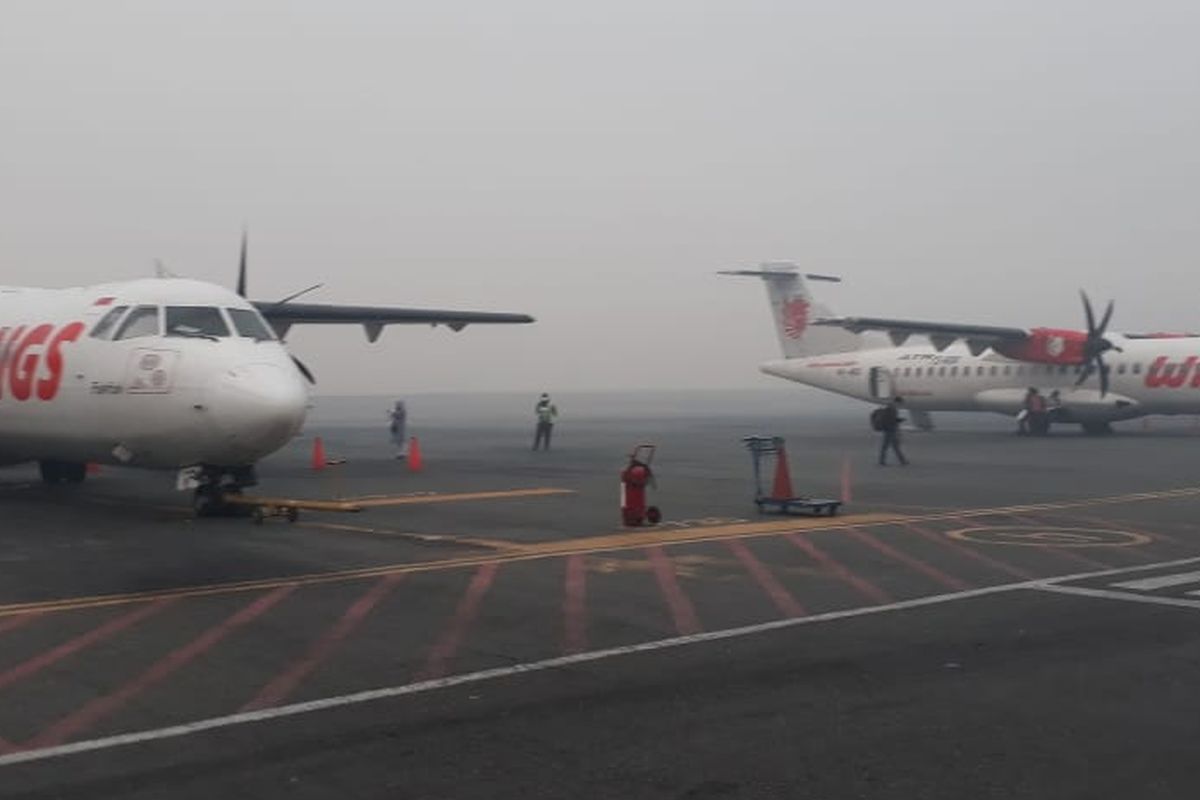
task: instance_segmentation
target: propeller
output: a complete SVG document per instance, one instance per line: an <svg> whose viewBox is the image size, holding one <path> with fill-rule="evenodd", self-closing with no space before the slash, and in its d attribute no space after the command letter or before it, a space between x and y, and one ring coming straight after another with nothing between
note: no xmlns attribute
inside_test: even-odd
<svg viewBox="0 0 1200 800"><path fill-rule="evenodd" d="M298 370L311 385L316 385L316 380L312 373L309 369L299 358L294 355L288 354L290 355Z"/></svg>
<svg viewBox="0 0 1200 800"><path fill-rule="evenodd" d="M248 233L244 228L241 243L237 289L237 294L245 299L247 296L247 257Z"/></svg>
<svg viewBox="0 0 1200 800"><path fill-rule="evenodd" d="M248 233L244 228L241 242L237 286L237 294L243 298L247 298L247 265ZM300 373L311 385L316 385L316 380L310 369L294 354L288 353ZM280 304L284 303L318 287L314 286L284 300Z"/></svg>
<svg viewBox="0 0 1200 800"><path fill-rule="evenodd" d="M1107 394L1109 384L1108 379L1108 368L1103 359L1103 354L1111 350L1122 352L1121 348L1115 345L1104 336L1114 310L1114 302L1110 300L1098 325L1089 296L1081 289L1080 294L1084 307L1087 325L1087 336L1082 347L1083 369L1075 385L1082 385L1095 371L1099 374L1101 397Z"/></svg>

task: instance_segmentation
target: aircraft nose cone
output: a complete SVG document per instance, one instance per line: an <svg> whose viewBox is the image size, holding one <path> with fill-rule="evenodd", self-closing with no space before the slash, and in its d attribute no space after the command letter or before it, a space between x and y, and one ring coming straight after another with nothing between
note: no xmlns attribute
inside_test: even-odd
<svg viewBox="0 0 1200 800"><path fill-rule="evenodd" d="M294 369L289 371L270 364L248 364L229 370L211 391L209 405L215 422L227 445L233 445L241 458L253 460L266 455L281 447L295 435L303 423L308 401L307 391Z"/></svg>

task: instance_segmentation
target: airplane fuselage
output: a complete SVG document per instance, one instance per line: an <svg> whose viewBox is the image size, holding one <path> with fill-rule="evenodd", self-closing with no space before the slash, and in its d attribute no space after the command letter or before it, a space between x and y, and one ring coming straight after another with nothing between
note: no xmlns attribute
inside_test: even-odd
<svg viewBox="0 0 1200 800"><path fill-rule="evenodd" d="M222 287L195 281L173 279L136 281L72 289L0 288L0 464L30 461L99 462L153 468L178 468L201 464L232 466L251 464L282 446L300 429L308 403L308 389L287 352L248 302Z"/></svg>
<svg viewBox="0 0 1200 800"><path fill-rule="evenodd" d="M1153 414L1200 414L1200 337L1141 338L1132 339L1113 334L1109 337L1124 351L1107 354L1110 388L1102 397L1095 374L1078 386L1081 366L1031 363L1007 358L990 351L973 356L965 346L954 345L940 352L931 346L886 347L771 361L761 365L762 372L862 400L878 402L900 394L909 408L925 411L990 411L1014 415L1022 409L1027 388L1036 387L1046 396L1057 389L1071 421L1103 423Z"/></svg>

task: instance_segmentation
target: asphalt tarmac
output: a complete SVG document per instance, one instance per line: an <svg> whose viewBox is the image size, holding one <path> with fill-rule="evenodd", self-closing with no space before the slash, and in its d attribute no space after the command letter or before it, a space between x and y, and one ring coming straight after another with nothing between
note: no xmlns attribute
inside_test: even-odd
<svg viewBox="0 0 1200 800"><path fill-rule="evenodd" d="M384 431L386 400L349 401L316 411L304 436L262 465L260 495L356 502L361 513L302 512L300 520L193 519L169 476L103 469L80 488L42 488L27 467L0 474L0 798L386 797L390 798L1025 797L1194 797L1200 713L1200 541L1193 521L1200 506L1200 429L1187 419L1128 424L1112 437L1016 437L1002 418L948 417L936 433L905 436L911 467L879 467L863 410L817 411L747 394L598 400L566 397L551 452L531 452L530 408L484 414L466 404L409 402L423 469L394 458ZM846 500L836 518L758 515L742 436L785 435L796 493ZM661 526L621 528L617 476L631 446L655 442ZM332 464L312 469L312 442L318 435Z"/></svg>

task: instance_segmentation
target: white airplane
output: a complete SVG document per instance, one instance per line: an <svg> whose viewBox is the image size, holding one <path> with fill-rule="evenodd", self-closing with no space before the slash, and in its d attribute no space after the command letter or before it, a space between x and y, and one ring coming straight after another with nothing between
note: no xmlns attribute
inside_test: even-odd
<svg viewBox="0 0 1200 800"><path fill-rule="evenodd" d="M1089 434L1111 433L1111 422L1155 414L1200 414L1200 335L1163 333L1108 333L1113 307L1111 301L1098 324L1087 296L1082 294L1088 329L1019 328L864 317L836 317L813 300L804 280L839 281L824 275L802 275L793 263L769 261L757 269L727 271L720 274L754 276L764 280L784 358L763 363L759 369L768 374L876 404L901 396L907 413L919 428L932 428L932 411L987 411L1016 416L1023 409L1027 390L1032 387L1048 398L1055 392L1060 403L1053 415L1055 421L1079 424Z"/></svg>
<svg viewBox="0 0 1200 800"><path fill-rule="evenodd" d="M255 483L254 463L286 444L301 428L309 403L310 371L286 350L282 339L295 324L361 324L373 343L386 325L404 323L444 324L457 332L470 323L532 323L528 315L301 303L246 300L246 249L243 241L237 293L213 284L183 279L148 279L69 289L0 287L0 465L37 461L45 483L83 482L89 462L180 471L180 484L194 487L197 514L223 512L223 497Z"/></svg>

